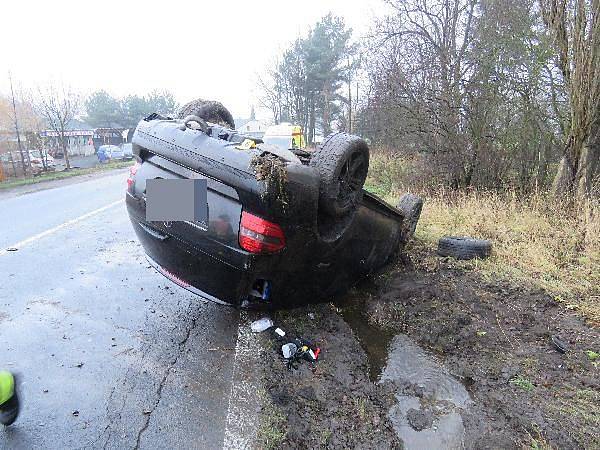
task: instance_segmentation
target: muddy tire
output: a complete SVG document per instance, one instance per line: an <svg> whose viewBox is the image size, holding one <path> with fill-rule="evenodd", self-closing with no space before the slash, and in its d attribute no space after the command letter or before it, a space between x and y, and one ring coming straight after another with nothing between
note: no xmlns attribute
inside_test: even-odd
<svg viewBox="0 0 600 450"><path fill-rule="evenodd" d="M319 206L321 211L332 218L341 218L349 215L356 209L362 198L362 188L366 179L369 163L369 150L365 141L359 137L339 132L329 135L314 153L310 161L310 166L314 167L320 174Z"/></svg>
<svg viewBox="0 0 600 450"><path fill-rule="evenodd" d="M201 118L208 122L215 123L235 130L235 122L230 112L220 103L221 102L198 99L188 103L180 108L177 114L180 119L193 115Z"/></svg>
<svg viewBox="0 0 600 450"><path fill-rule="evenodd" d="M404 217L401 236L401 240L404 244L411 239L415 232L418 221L420 217L423 205L423 200L417 195L407 193L402 196L397 204L397 208L403 213Z"/></svg>
<svg viewBox="0 0 600 450"><path fill-rule="evenodd" d="M438 247L438 254L441 256L450 256L457 259L466 260L477 258L483 259L488 257L491 253L492 243L488 240L473 239L466 237L444 237L439 240Z"/></svg>

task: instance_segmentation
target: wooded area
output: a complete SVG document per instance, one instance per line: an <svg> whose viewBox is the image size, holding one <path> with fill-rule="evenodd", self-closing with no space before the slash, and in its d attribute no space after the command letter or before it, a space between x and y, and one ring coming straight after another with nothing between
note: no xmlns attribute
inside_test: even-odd
<svg viewBox="0 0 600 450"><path fill-rule="evenodd" d="M303 125L309 143L320 133L325 136L335 129L354 132L369 139L375 151L381 148L414 160L419 176L454 189L483 188L498 190L510 188L523 192L550 189L559 197L574 195L581 200L598 193L594 180L600 167L600 10L597 0L387 0L388 13L373 24L370 34L355 41L341 18L329 15L313 26L306 37L298 38L273 64L267 74L259 79L263 105L271 110L275 121L289 121Z"/></svg>

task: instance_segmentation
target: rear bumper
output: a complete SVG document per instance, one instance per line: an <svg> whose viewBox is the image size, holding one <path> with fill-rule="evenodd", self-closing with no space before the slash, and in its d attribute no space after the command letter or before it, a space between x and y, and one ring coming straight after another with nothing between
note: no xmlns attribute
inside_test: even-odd
<svg viewBox="0 0 600 450"><path fill-rule="evenodd" d="M150 257L151 256L146 255L146 257L151 266L157 271L176 284L201 297L207 300L217 303L225 305L231 305L231 304L221 300L191 285L184 280L181 279L176 275L170 272L164 268Z"/></svg>
<svg viewBox="0 0 600 450"><path fill-rule="evenodd" d="M253 256L243 251L235 249L209 239L204 242L190 243L173 234L163 224L146 222L140 201L128 193L126 197L127 210L135 232L142 245L151 265L162 274L177 284L211 301L233 305L239 305L246 297L255 279Z"/></svg>

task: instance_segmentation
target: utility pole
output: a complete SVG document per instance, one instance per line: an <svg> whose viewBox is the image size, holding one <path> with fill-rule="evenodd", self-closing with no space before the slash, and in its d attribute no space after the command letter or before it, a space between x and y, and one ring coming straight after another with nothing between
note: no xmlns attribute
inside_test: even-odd
<svg viewBox="0 0 600 450"><path fill-rule="evenodd" d="M11 72L10 74L10 70L8 73L11 91L13 111L13 117L15 130L17 138L18 148L21 157L23 172L25 176L27 174L27 170L30 165L29 153L27 156L27 166L26 164L20 137L20 134L16 106L14 93Z"/></svg>

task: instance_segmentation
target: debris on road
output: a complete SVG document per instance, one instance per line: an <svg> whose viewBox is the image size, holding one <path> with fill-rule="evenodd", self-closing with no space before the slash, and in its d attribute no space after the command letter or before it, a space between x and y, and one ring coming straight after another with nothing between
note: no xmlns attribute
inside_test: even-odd
<svg viewBox="0 0 600 450"><path fill-rule="evenodd" d="M278 336L283 337L284 337L286 333L280 328L276 328L274 331Z"/></svg>
<svg viewBox="0 0 600 450"><path fill-rule="evenodd" d="M261 368L266 393L264 406L259 413L261 423L256 448L380 448L397 449L402 448L400 440L396 436L386 415L393 402L393 397L387 386L378 386L369 381L366 357L352 331L329 303L307 308L274 312L273 320L291 335L298 334L311 337L311 347L318 365L311 363L298 364L293 372L288 372L286 365L282 364L282 344L294 344L298 354L304 345L291 338L275 338L275 342L266 337L262 340L266 357ZM326 344L328 349L327 358L322 358L318 348ZM313 358L307 350L301 358ZM314 313L314 319L307 320L308 312ZM290 381L282 383L284 377ZM272 435L275 428L278 435Z"/></svg>
<svg viewBox="0 0 600 450"><path fill-rule="evenodd" d="M260 319L253 322L252 322L251 326L251 330L255 333L262 332L274 326L274 325L273 321L269 318L268 317L264 317Z"/></svg>
<svg viewBox="0 0 600 450"><path fill-rule="evenodd" d="M566 343L558 336L556 335L552 335L551 338L552 343L558 352L562 353L566 353L568 351L568 347Z"/></svg>
<svg viewBox="0 0 600 450"><path fill-rule="evenodd" d="M298 368L294 364L301 360L305 360L312 363L316 362L321 351L318 347L314 349L312 348L310 343L302 338L298 338L292 342L282 345L282 351L288 370L296 369Z"/></svg>

